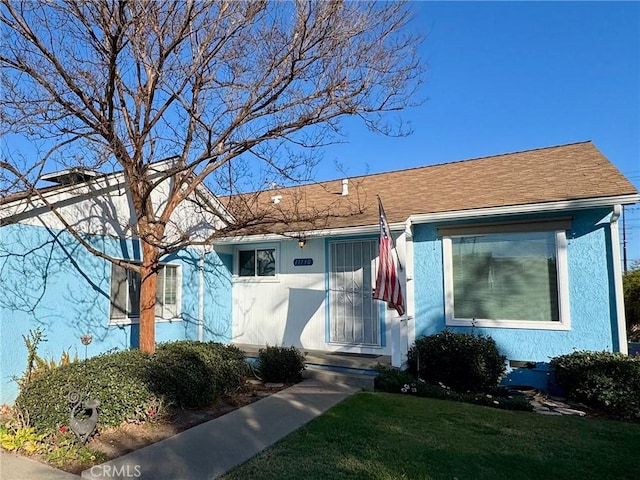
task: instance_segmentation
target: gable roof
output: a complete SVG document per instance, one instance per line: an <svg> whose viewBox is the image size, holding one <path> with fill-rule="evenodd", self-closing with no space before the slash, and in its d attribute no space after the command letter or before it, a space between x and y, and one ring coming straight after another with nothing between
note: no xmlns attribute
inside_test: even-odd
<svg viewBox="0 0 640 480"><path fill-rule="evenodd" d="M349 195L342 196L342 179L256 193L253 198L256 207L266 212L281 211L282 215L303 212L299 219L268 229L272 233L301 230L328 229L374 225L378 223L377 194L381 197L389 223L403 222L411 216L448 212L546 203L598 198L611 198L611 205L620 202L619 196L631 196L622 203L636 203L638 191L602 153L590 141L583 142L429 166L349 178ZM244 234L266 233L251 229ZM271 198L275 196L282 196L276 205ZM319 217L314 220L305 220L305 214L308 218Z"/></svg>

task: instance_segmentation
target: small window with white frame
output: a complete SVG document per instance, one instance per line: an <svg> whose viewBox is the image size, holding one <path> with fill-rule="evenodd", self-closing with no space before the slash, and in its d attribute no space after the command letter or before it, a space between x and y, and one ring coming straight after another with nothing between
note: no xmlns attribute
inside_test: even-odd
<svg viewBox="0 0 640 480"><path fill-rule="evenodd" d="M566 252L566 222L555 222L523 224L510 224L487 226L446 227L439 230L443 241L446 324L453 326L467 326L567 330L569 326L568 278Z"/></svg>
<svg viewBox="0 0 640 480"><path fill-rule="evenodd" d="M110 301L111 305L110 312L110 323L137 322L140 315L140 301L141 277L139 273L114 264L112 264L111 273ZM155 312L156 320L167 320L179 317L180 289L180 265L161 264L158 271L157 282Z"/></svg>
<svg viewBox="0 0 640 480"><path fill-rule="evenodd" d="M238 261L238 276L243 277L275 277L277 273L276 248L240 248L237 253Z"/></svg>

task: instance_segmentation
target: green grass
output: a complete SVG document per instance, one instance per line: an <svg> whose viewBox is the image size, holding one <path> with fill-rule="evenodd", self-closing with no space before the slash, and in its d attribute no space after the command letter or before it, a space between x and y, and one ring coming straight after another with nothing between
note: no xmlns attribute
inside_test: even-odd
<svg viewBox="0 0 640 480"><path fill-rule="evenodd" d="M543 416L535 413L501 410L455 402L382 393L358 393L248 462L224 476L224 480L271 479L448 479L498 480L553 479L561 480L612 479L640 479L640 425L609 420L563 416Z"/></svg>

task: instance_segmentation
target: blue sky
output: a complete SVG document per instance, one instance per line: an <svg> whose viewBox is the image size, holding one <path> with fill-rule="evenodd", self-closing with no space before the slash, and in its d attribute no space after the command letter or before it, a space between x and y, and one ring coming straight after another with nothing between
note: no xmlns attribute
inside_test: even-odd
<svg viewBox="0 0 640 480"><path fill-rule="evenodd" d="M426 100L422 106L401 112L401 118L412 125L414 132L409 138L388 138L371 133L354 121L344 123L348 143L327 147L317 180L339 177L333 161L341 162L350 176L590 140L640 189L640 2L414 2L411 6L416 15L414 26L426 37L420 52L429 69L420 93ZM627 210L628 259L640 260L640 208L639 204Z"/></svg>
<svg viewBox="0 0 640 480"><path fill-rule="evenodd" d="M317 169L316 180L323 180L439 163L590 140L640 189L640 2L525 2L513 1L495 2L423 1L410 4L416 16L412 27L426 37L420 53L428 69L419 94L424 103L397 115L414 129L410 137L390 138L369 132L358 120L349 119L343 123L346 143L326 147L322 153L324 160ZM627 248L629 261L640 260L640 208L639 204L626 209ZM334 162L339 162L345 171L338 171Z"/></svg>

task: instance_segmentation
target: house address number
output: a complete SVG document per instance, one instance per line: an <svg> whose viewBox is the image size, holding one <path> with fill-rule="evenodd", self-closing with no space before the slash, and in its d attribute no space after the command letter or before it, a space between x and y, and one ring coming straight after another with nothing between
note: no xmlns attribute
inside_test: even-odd
<svg viewBox="0 0 640 480"><path fill-rule="evenodd" d="M293 260L294 267L295 266L309 266L313 265L313 259L311 258L297 258Z"/></svg>

